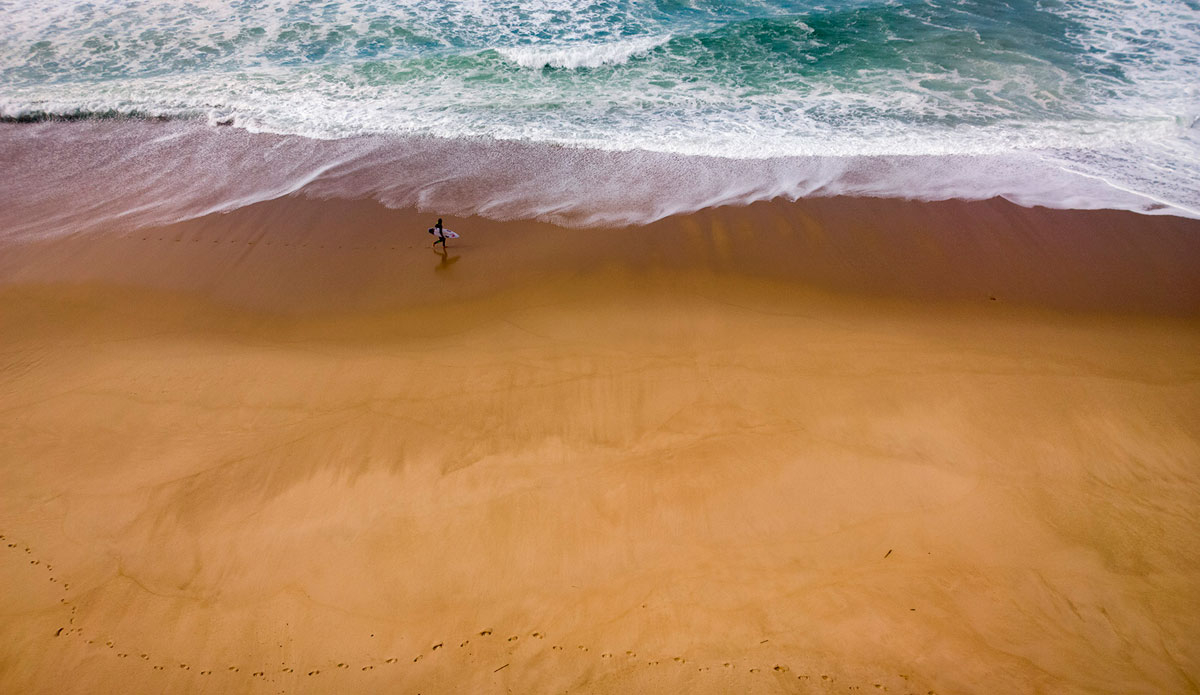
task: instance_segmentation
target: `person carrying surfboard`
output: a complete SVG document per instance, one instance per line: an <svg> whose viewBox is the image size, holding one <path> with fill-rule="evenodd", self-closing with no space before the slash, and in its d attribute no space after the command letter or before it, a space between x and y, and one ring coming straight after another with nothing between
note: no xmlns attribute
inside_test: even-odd
<svg viewBox="0 0 1200 695"><path fill-rule="evenodd" d="M438 218L437 222L435 227L428 229L429 233L437 237L433 243L435 247L440 242L445 250L446 246L446 239L447 237L444 230L442 218Z"/></svg>

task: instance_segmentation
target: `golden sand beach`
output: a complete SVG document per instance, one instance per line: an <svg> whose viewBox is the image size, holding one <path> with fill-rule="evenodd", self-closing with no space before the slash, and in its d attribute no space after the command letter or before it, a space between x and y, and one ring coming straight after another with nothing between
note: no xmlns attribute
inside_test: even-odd
<svg viewBox="0 0 1200 695"><path fill-rule="evenodd" d="M541 223L446 218L464 236L438 254L424 231L436 215L354 201L290 197L170 226L6 244L0 264L0 693L646 693L1184 693L1200 688L1200 222L1170 217L1021 208L1003 201L929 203L841 198L721 208L624 229L564 229Z"/></svg>

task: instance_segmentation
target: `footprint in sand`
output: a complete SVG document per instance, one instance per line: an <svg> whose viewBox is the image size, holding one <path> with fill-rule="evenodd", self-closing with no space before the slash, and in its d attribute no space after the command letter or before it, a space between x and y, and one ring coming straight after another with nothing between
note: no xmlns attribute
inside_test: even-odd
<svg viewBox="0 0 1200 695"><path fill-rule="evenodd" d="M435 644L431 647L431 651L435 651L442 647L444 643L438 642L440 643Z"/></svg>
<svg viewBox="0 0 1200 695"><path fill-rule="evenodd" d="M398 660L397 658L394 657L386 659L385 663L389 664L393 664L397 662Z"/></svg>
<svg viewBox="0 0 1200 695"><path fill-rule="evenodd" d="M149 655L145 653L143 653L139 655L140 658L144 660L149 660Z"/></svg>
<svg viewBox="0 0 1200 695"><path fill-rule="evenodd" d="M178 666L182 669L186 670L190 670L190 666L182 663Z"/></svg>
<svg viewBox="0 0 1200 695"><path fill-rule="evenodd" d="M625 653L627 657L634 658L636 658L637 654L632 651L626 651Z"/></svg>
<svg viewBox="0 0 1200 695"><path fill-rule="evenodd" d="M609 653L602 653L601 656L601 658L611 658L612 655Z"/></svg>
<svg viewBox="0 0 1200 695"><path fill-rule="evenodd" d="M293 673L294 669L290 667L286 667L286 668L281 669L281 672L286 673Z"/></svg>
<svg viewBox="0 0 1200 695"><path fill-rule="evenodd" d="M419 655L413 659L413 663L415 663L422 659L423 658L422 655Z"/></svg>
<svg viewBox="0 0 1200 695"><path fill-rule="evenodd" d="M508 638L507 641L510 642L516 641L520 637L515 635Z"/></svg>
<svg viewBox="0 0 1200 695"><path fill-rule="evenodd" d="M687 659L680 657L673 657L673 661L680 663L680 664L687 663Z"/></svg>
<svg viewBox="0 0 1200 695"><path fill-rule="evenodd" d="M320 670L316 670L308 672L307 676L312 676L320 674Z"/></svg>
<svg viewBox="0 0 1200 695"><path fill-rule="evenodd" d="M200 675L205 675L203 676L211 675L212 671L210 670L204 670L200 672Z"/></svg>
<svg viewBox="0 0 1200 695"><path fill-rule="evenodd" d="M469 644L469 640L466 640L459 644L460 649L461 648L466 646Z"/></svg>
<svg viewBox="0 0 1200 695"><path fill-rule="evenodd" d="M531 636L538 639L544 639L544 634L543 634L539 632L532 632Z"/></svg>
<svg viewBox="0 0 1200 695"><path fill-rule="evenodd" d="M779 672L788 672L789 668L786 666L779 665L775 665L773 668L774 671Z"/></svg>
<svg viewBox="0 0 1200 695"><path fill-rule="evenodd" d="M161 671L164 670L164 667L160 665L155 665L154 667L153 665L153 670Z"/></svg>
<svg viewBox="0 0 1200 695"><path fill-rule="evenodd" d="M239 672L240 668L235 666L231 666L227 668L229 669L227 670L234 672Z"/></svg>
<svg viewBox="0 0 1200 695"><path fill-rule="evenodd" d="M755 673L759 672L759 669L757 668L753 668L749 669L750 674L751 673Z"/></svg>
<svg viewBox="0 0 1200 695"><path fill-rule="evenodd" d="M254 677L265 676L265 672L261 671L256 671L252 673L252 677Z"/></svg>
<svg viewBox="0 0 1200 695"><path fill-rule="evenodd" d="M124 658L128 656L126 653L118 653L117 656L121 658Z"/></svg>
<svg viewBox="0 0 1200 695"><path fill-rule="evenodd" d="M486 629L479 632L480 637L481 636L489 636L494 632L490 629Z"/></svg>
<svg viewBox="0 0 1200 695"><path fill-rule="evenodd" d="M589 652L588 648L584 647L583 645L579 645L578 648L579 649L585 652Z"/></svg>
<svg viewBox="0 0 1200 695"><path fill-rule="evenodd" d="M373 670L374 667L372 666L365 666L360 670L364 671L368 671Z"/></svg>
<svg viewBox="0 0 1200 695"><path fill-rule="evenodd" d="M338 663L337 666L339 668L348 669L349 665L345 663Z"/></svg>

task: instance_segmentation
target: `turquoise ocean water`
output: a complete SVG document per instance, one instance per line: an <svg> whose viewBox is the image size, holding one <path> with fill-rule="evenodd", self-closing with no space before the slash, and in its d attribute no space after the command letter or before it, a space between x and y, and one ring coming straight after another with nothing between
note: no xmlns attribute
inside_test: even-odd
<svg viewBox="0 0 1200 695"><path fill-rule="evenodd" d="M538 216L583 224L637 222L713 204L843 193L929 199L1006 197L1020 203L1072 208L1113 207L1200 217L1200 3L1195 0L668 0L653 2L538 0L314 0L196 0L0 0L0 118L41 124L5 126L0 154L42 186L55 184L55 159L68 159L123 153L147 134L122 123L166 116L171 152L143 145L141 154L161 166L185 144L204 155L172 166L177 173L203 177L232 168L245 182L208 207L227 207L312 185L334 193L373 194L384 202L511 217ZM85 125L45 123L57 117L87 120Z"/></svg>

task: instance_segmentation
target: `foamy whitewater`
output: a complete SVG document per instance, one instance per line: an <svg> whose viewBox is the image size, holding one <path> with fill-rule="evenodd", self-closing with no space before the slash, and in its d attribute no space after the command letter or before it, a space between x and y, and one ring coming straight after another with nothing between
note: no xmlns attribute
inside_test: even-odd
<svg viewBox="0 0 1200 695"><path fill-rule="evenodd" d="M928 199L1005 197L1021 204L1074 208L1116 208L1200 217L1200 4L1193 0L856 0L682 0L651 2L552 0L323 0L319 2L178 0L0 1L0 118L14 122L0 128L0 154L7 167L4 198L53 209L58 187L96 196L95 208L140 223L160 222L291 193L374 196L389 205L414 205L450 214L543 218L578 225L638 223L701 207L779 197L848 194ZM117 203L100 182L106 175L146 189ZM96 174L86 187L72 181L84 171ZM45 123L63 118L100 123Z"/></svg>

